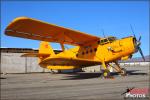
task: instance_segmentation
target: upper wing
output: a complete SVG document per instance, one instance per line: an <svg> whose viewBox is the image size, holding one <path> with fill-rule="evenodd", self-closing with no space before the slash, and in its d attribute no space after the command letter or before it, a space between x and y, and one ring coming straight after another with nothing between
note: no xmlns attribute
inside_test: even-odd
<svg viewBox="0 0 150 100"><path fill-rule="evenodd" d="M37 40L52 42L56 42L61 43L75 45L84 45L90 41L92 41L100 39L99 37L94 36L77 31L62 27L51 24L45 23L47 22L42 22L38 20L33 19L25 17L21 17L14 19L8 26L5 31L5 34L8 35L12 36L25 38Z"/></svg>

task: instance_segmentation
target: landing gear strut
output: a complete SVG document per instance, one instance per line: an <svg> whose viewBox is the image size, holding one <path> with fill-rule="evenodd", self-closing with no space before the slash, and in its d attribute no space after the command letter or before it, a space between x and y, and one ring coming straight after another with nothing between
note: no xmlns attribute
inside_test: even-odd
<svg viewBox="0 0 150 100"><path fill-rule="evenodd" d="M114 67L117 69L117 73L118 71L121 76L126 76L127 74L127 73L125 68L121 68L119 64L117 63L119 62L115 62L116 66Z"/></svg>
<svg viewBox="0 0 150 100"><path fill-rule="evenodd" d="M102 71L102 74L104 78L113 78L111 75L109 70L108 67L109 65L111 67L122 76L126 76L127 74L127 72L125 68L121 68L119 64L117 63L119 62L114 62L116 66L115 67L109 64L108 62L106 65L104 61L102 64L102 65L104 69L104 71Z"/></svg>
<svg viewBox="0 0 150 100"><path fill-rule="evenodd" d="M106 65L104 61L102 64L102 65L104 69L102 72L102 77L105 78L112 78L112 75L111 77L110 72L107 67L107 63Z"/></svg>

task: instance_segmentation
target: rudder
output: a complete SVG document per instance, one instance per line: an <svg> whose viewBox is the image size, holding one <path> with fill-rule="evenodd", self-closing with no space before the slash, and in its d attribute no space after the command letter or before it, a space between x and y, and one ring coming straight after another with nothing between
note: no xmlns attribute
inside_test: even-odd
<svg viewBox="0 0 150 100"><path fill-rule="evenodd" d="M39 54L46 54L55 55L55 54L52 47L51 47L49 42L43 41L41 41L39 49Z"/></svg>

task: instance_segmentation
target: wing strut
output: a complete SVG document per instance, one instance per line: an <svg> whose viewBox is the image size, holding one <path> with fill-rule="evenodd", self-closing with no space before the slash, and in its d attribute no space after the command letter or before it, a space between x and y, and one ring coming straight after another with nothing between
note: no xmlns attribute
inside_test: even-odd
<svg viewBox="0 0 150 100"><path fill-rule="evenodd" d="M65 49L64 44L62 43L60 43L62 51L66 50Z"/></svg>

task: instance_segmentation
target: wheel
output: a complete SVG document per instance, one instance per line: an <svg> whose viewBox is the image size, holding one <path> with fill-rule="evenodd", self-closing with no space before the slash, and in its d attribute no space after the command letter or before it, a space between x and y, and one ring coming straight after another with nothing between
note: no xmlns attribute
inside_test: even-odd
<svg viewBox="0 0 150 100"><path fill-rule="evenodd" d="M58 70L58 73L61 73L61 70Z"/></svg>
<svg viewBox="0 0 150 100"><path fill-rule="evenodd" d="M55 74L55 73L51 68L51 74Z"/></svg>
<svg viewBox="0 0 150 100"><path fill-rule="evenodd" d="M104 78L109 78L110 76L110 71L108 70L104 70L102 74Z"/></svg>
<svg viewBox="0 0 150 100"><path fill-rule="evenodd" d="M127 72L125 68L123 68L122 67L121 72L120 74L123 76L126 76L127 74Z"/></svg>

